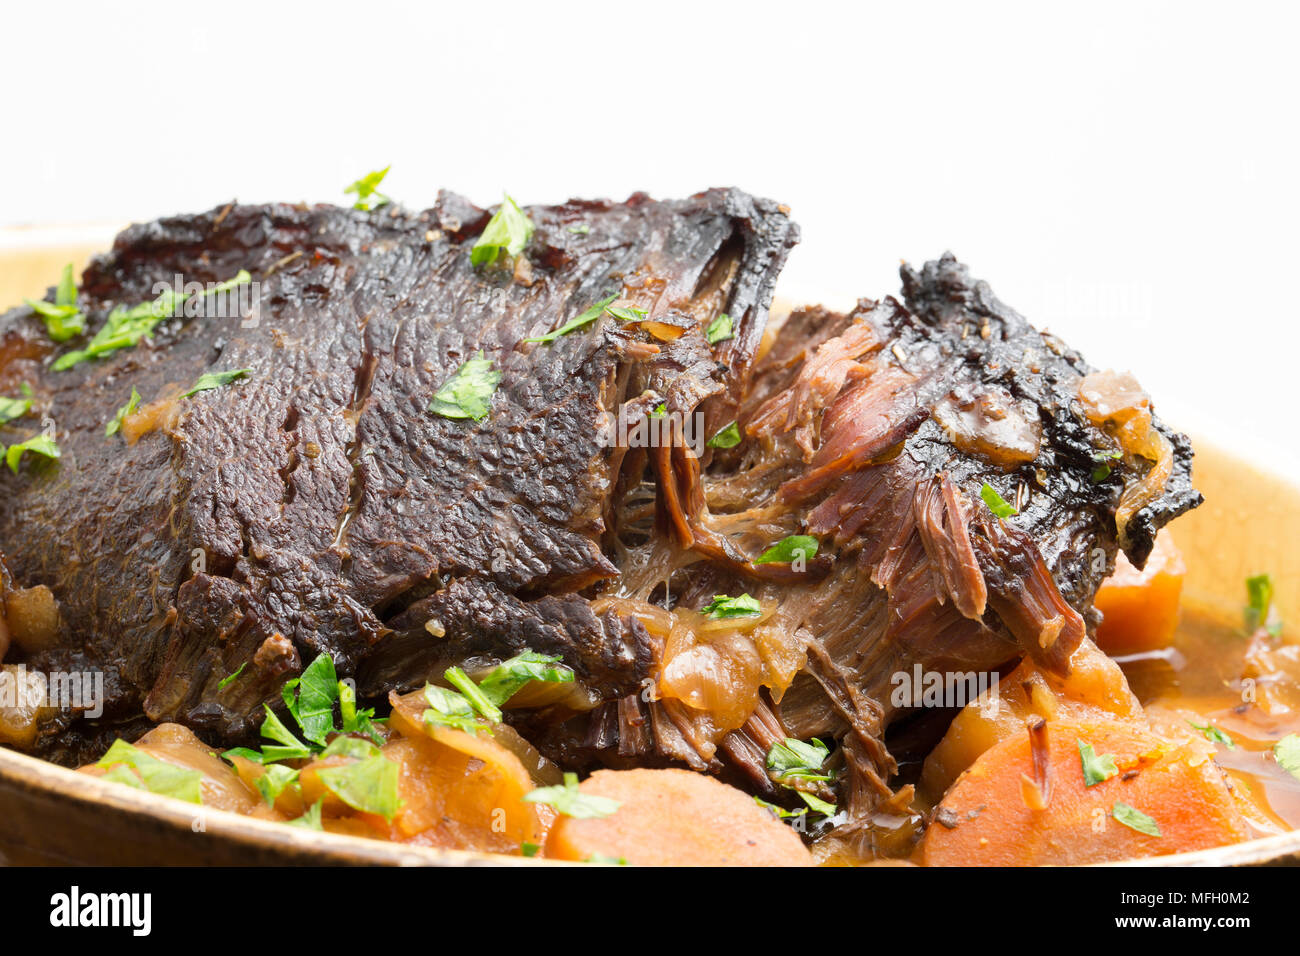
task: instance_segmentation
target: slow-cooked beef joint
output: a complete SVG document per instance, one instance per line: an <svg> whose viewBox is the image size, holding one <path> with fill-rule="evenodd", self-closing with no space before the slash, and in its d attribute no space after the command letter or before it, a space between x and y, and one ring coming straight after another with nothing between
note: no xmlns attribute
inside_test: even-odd
<svg viewBox="0 0 1300 956"><path fill-rule="evenodd" d="M428 212L242 205L131 228L84 273L79 301L93 334L114 305L149 301L156 282L219 282L247 269L258 292L252 316L173 318L142 344L53 372L58 347L28 308L0 317L0 395L30 384L37 416L52 421L63 456L0 476L0 544L12 594L51 593L58 607L55 635L15 651L35 667L104 669L113 695L98 723L64 711L47 722L35 749L72 761L133 722L176 720L222 742L255 736L263 705L314 655L327 650L368 699L436 679L453 663L472 671L525 649L562 655L577 684L512 702L511 721L564 767L676 764L725 775L772 797L764 756L777 739L820 736L838 741L836 793L846 811L835 837L869 843L872 814L901 804L883 731L901 710L890 702L890 676L913 666L961 671L1002 670L1024 654L1059 672L1094 624L1093 595L1121 547L1140 566L1160 526L1194 505L1188 443L1153 417L1148 399L1128 376L1095 372L1054 337L1037 332L949 256L903 273L903 299L864 300L849 314L805 308L768 327L771 290L798 231L778 205L721 189L680 201L578 202L526 210L536 230L520 255L475 267L469 253L490 215L449 194ZM502 375L485 418L447 418L429 408L435 392L480 352ZM549 341L533 341L613 296L616 310ZM182 397L201 374L248 368L238 384ZM103 432L134 387L144 399L122 438ZM716 596L756 599L758 613L719 614ZM764 554L792 534L817 539L796 553ZM0 438L16 442L34 430L29 417L9 422Z"/></svg>
<svg viewBox="0 0 1300 956"><path fill-rule="evenodd" d="M474 268L469 251L489 214L450 194L425 213L291 206L231 207L131 228L85 272L80 298L93 333L113 306L150 301L156 282L221 282L246 269L260 285L254 315L169 321L149 343L56 372L48 368L57 350L30 309L17 309L1 319L0 395L32 385L39 414L56 422L61 462L0 478L0 549L19 586L48 585L60 604L60 639L44 663L108 668L111 716L177 720L229 740L255 733L263 705L303 663L325 649L366 691L415 682L462 658L507 654L520 647L559 652L597 694L625 694L650 672L649 638L634 619L596 612L576 592L618 575L602 547L619 458L600 438L604 414L624 403L638 365L654 359L658 338L630 331L611 319L548 343L528 343L609 295L692 328L726 310L737 331L696 374L738 391L762 336L774 280L798 231L776 205L721 189L679 202L576 203L528 210L536 228L526 254L507 266ZM464 362L481 352L503 372L490 417L478 423L431 414L430 398ZM249 368L247 380L151 411L160 426L133 444L104 439L105 424L136 388L146 402L186 390L204 372ZM33 416L11 423L6 440L25 436ZM247 663L238 681L219 683Z"/></svg>

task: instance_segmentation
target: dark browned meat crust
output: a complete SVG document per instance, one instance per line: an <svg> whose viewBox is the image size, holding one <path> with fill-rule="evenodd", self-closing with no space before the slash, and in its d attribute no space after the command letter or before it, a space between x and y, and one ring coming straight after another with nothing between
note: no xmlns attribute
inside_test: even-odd
<svg viewBox="0 0 1300 956"><path fill-rule="evenodd" d="M1098 584L1094 576L1077 583L1072 572L1084 569L1062 560L1070 548L1068 540L1053 535L1068 512L1096 516L1114 538L1114 512L1125 483L1121 481L1095 482L1090 479L1100 441L1096 430L1083 420L1076 405L1078 379L1094 369L1076 352L1051 335L1038 332L1023 317L997 299L986 282L972 279L966 267L949 254L918 270L906 265L901 271L907 305L924 323L963 336L962 345L953 348L953 359L964 367L961 376L999 385L1036 408L1050 440L1043 459L1034 463L1034 470L1043 466L1053 481L1031 498L1016 524L1039 542L1064 594L1079 596L1075 606L1083 608ZM1203 499L1191 484L1192 449L1189 440L1157 419L1154 426L1173 444L1174 468L1161 496L1137 513L1130 526L1127 556L1141 568L1153 547L1156 532L1175 518L1199 505ZM1020 475L1028 479L1030 468L1025 465ZM1040 362L1027 361L1029 355L1041 356Z"/></svg>
<svg viewBox="0 0 1300 956"><path fill-rule="evenodd" d="M380 651L368 690L423 681L440 661L531 647L559 652L593 686L616 696L636 686L648 669L645 635L635 621L596 618L575 592L618 572L600 548L614 476L598 425L619 403L645 347L610 318L546 345L522 341L548 332L611 292L657 313L672 310L699 324L726 310L738 329L704 371L719 381L743 382L762 333L774 281L798 230L775 205L730 189L678 201L576 202L527 210L537 227L518 268L474 269L469 253L489 214L447 193L425 213L386 208L370 213L325 206L235 206L130 228L84 273L81 302L95 331L113 304L149 301L156 282L226 280L244 268L261 284L256 328L236 318L177 319L162 326L152 342L57 373L48 370L52 344L27 308L0 317L0 394L31 382L42 413L55 420L64 459L0 475L0 546L18 582L49 585L61 603L63 638L54 658L115 671L113 715L178 720L230 740L254 733L263 702L306 660L327 649L345 675L367 678L367 661ZM175 419L131 446L104 437L104 426L135 386L146 399L189 386L204 372L250 367L248 381L182 401ZM427 411L433 392L479 349L505 373L486 421L453 421ZM435 640L413 609L419 604L447 620L446 637ZM247 661L245 673L222 689L218 683ZM14 422L3 438L16 441L26 422Z"/></svg>

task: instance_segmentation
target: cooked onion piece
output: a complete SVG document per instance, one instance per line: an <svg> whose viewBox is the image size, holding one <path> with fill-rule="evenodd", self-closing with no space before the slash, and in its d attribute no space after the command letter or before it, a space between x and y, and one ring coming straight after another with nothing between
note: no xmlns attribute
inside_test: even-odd
<svg viewBox="0 0 1300 956"><path fill-rule="evenodd" d="M389 724L400 735L382 748L385 756L401 764L399 791L402 804L390 825L372 817L367 820L394 840L424 845L518 854L523 843L542 844L554 815L548 807L525 803L522 798L538 786L555 782L559 774L507 726L498 724L473 734L447 727L427 724L422 717L428 705L422 692L390 697L393 709ZM521 752L532 767L532 773L520 756Z"/></svg>
<svg viewBox="0 0 1300 956"><path fill-rule="evenodd" d="M57 712L48 703L46 683L41 676L16 665L6 665L0 668L0 742L21 749L30 749L37 737L41 721Z"/></svg>
<svg viewBox="0 0 1300 956"><path fill-rule="evenodd" d="M1130 373L1104 371L1090 374L1081 381L1079 388L1080 402L1088 419L1102 427L1117 440L1123 453L1125 465L1132 471L1140 464L1147 470L1137 482L1126 481L1115 517L1121 547L1128 549L1127 528L1134 515L1161 495L1172 473L1173 465L1173 450L1169 440L1154 427L1149 397Z"/></svg>
<svg viewBox="0 0 1300 956"><path fill-rule="evenodd" d="M134 744L135 748L160 761L201 774L200 787L203 806L274 820L287 819L267 805L255 787L244 782L238 773L220 758L189 729L177 724L165 723L148 732ZM80 768L80 772L103 777L110 769L97 764Z"/></svg>
<svg viewBox="0 0 1300 956"><path fill-rule="evenodd" d="M947 437L960 449L1008 469L1031 462L1038 457L1042 430L1030 403L1016 400L1007 390L997 386L987 386L977 390L971 387L962 387L940 400L932 409L935 419L944 430Z"/></svg>
<svg viewBox="0 0 1300 956"><path fill-rule="evenodd" d="M6 621L12 641L28 653L35 653L53 646L58 638L60 624L58 603L50 589L42 584L31 588L11 588L3 596L3 612L0 616L0 620Z"/></svg>

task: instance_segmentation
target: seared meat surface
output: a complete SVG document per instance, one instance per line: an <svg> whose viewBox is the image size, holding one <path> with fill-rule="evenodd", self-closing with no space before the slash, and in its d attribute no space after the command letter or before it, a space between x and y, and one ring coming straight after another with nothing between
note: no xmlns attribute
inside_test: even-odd
<svg viewBox="0 0 1300 956"><path fill-rule="evenodd" d="M650 648L637 622L594 613L574 592L618 573L600 548L617 455L601 439L602 418L621 404L630 366L655 349L610 318L549 343L529 343L608 296L695 327L726 310L738 333L720 347L707 372L718 380L743 378L763 331L772 285L798 231L775 205L732 191L713 191L682 202L580 202L528 211L536 227L525 259L475 269L469 253L489 214L449 194L426 213L290 206L232 207L131 228L85 272L80 298L93 334L112 304L149 302L157 282L223 281L246 269L261 286L254 317L175 318L145 344L54 373L48 366L55 349L30 309L0 317L0 395L31 383L39 412L55 421L63 459L47 465L30 456L21 473L0 475L0 551L21 586L48 585L60 603L60 641L47 662L109 668L117 675L111 714L177 720L229 740L255 734L264 701L317 652L330 651L342 672L367 684L366 661L382 646L378 677L398 668L401 684L414 684L471 655L506 655L521 644L558 653L599 693L625 693L649 673ZM187 389L205 372L249 368L247 381L171 403L157 413L161 425L132 444L104 437L105 424L136 387L146 402ZM503 373L487 419L447 419L428 411L434 392L479 351ZM31 418L11 423L4 440L24 438ZM445 636L435 639L425 625L436 613ZM239 680L219 684L246 663ZM431 614L411 613L424 600Z"/></svg>

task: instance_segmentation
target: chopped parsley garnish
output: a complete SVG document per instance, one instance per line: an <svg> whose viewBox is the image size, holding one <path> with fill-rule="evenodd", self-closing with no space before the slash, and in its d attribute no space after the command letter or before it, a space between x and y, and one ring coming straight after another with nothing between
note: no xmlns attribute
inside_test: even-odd
<svg viewBox="0 0 1300 956"><path fill-rule="evenodd" d="M13 399L15 398L0 397L0 426L28 414L31 410L33 402L31 398Z"/></svg>
<svg viewBox="0 0 1300 956"><path fill-rule="evenodd" d="M1273 746L1273 754L1276 761L1281 767L1293 776L1300 780L1300 735L1292 733L1282 738Z"/></svg>
<svg viewBox="0 0 1300 956"><path fill-rule="evenodd" d="M1211 742L1224 745L1229 749L1235 749L1235 744L1229 736L1213 724L1208 722L1204 725L1199 725L1189 719L1187 723L1194 729L1202 733L1205 738Z"/></svg>
<svg viewBox="0 0 1300 956"><path fill-rule="evenodd" d="M262 736L271 741L260 752L240 747L222 754L225 758L242 757L263 765L265 771L257 780L258 789L270 804L286 789L297 784L299 771L275 763L284 760L342 757L352 761L344 765L327 767L317 770L321 783L346 804L362 812L377 814L391 821L400 805L398 795L399 765L383 756L375 744L383 742L371 720L374 710L357 711L354 692L348 683L339 680L330 654L322 653L296 678L286 683L281 695L290 714L297 723L305 740L294 734L266 704L266 718L261 729ZM334 703L339 702L343 727L341 735L335 726ZM369 733L371 740L355 737L353 733ZM312 811L308 811L305 825L312 826ZM319 809L315 810L315 822L319 824ZM326 744L328 736L337 735Z"/></svg>
<svg viewBox="0 0 1300 956"><path fill-rule="evenodd" d="M338 684L338 693L342 730L346 734L357 733L365 735L375 742L381 742L383 738L375 726L373 708L357 710L355 692L349 683L340 680Z"/></svg>
<svg viewBox="0 0 1300 956"><path fill-rule="evenodd" d="M1090 456L1096 464L1091 473L1091 481L1096 484L1105 480L1110 476L1112 469L1110 461L1122 459L1122 452L1116 451L1101 451L1095 452Z"/></svg>
<svg viewBox="0 0 1300 956"><path fill-rule="evenodd" d="M590 226L584 223L568 227L568 232L576 234L585 235L590 233Z"/></svg>
<svg viewBox="0 0 1300 956"><path fill-rule="evenodd" d="M196 804L202 804L201 789L202 774L198 771L183 768L158 759L121 739L117 739L97 765L109 769L104 778L162 795L172 797Z"/></svg>
<svg viewBox="0 0 1300 956"><path fill-rule="evenodd" d="M31 452L52 460L61 458L61 452L55 440L46 434L42 433L23 442L9 446L5 453L5 460L9 468L17 475L20 462L25 453Z"/></svg>
<svg viewBox="0 0 1300 956"><path fill-rule="evenodd" d="M301 674L284 685L281 696L290 715L298 725L304 739L300 738L264 703L265 716L260 735L273 743L264 745L261 751L244 748L235 748L224 753L227 758L238 756L264 765L275 761L312 758L324 750L328 736L340 732L334 722L334 702L339 702L343 734L364 734L377 744L384 741L375 725L373 708L357 710L353 688L346 682L338 680L332 659L328 653L321 653ZM242 667L226 680L232 680L242 671Z"/></svg>
<svg viewBox="0 0 1300 956"><path fill-rule="evenodd" d="M1017 515L1019 510L1006 502L997 491L986 481L982 486L980 493L981 497L991 512L997 517L1004 519Z"/></svg>
<svg viewBox="0 0 1300 956"><path fill-rule="evenodd" d="M118 409L113 419L105 427L105 437L111 437L120 431L126 418L137 410L142 399L134 385L128 403Z"/></svg>
<svg viewBox="0 0 1300 956"><path fill-rule="evenodd" d="M768 802L757 796L753 797L756 804L772 813L780 819L787 819L805 816L808 812L808 808L801 808L797 810L790 810L775 804Z"/></svg>
<svg viewBox="0 0 1300 956"><path fill-rule="evenodd" d="M834 816L837 810L837 806L803 790L797 790L796 793L807 805L812 810L827 816Z"/></svg>
<svg viewBox="0 0 1300 956"><path fill-rule="evenodd" d="M53 304L41 300L25 299L25 303L44 320L49 337L56 342L63 342L85 331L85 315L77 306L77 291L73 271L73 263L68 263L64 268L60 281L56 289L55 300Z"/></svg>
<svg viewBox="0 0 1300 956"><path fill-rule="evenodd" d="M122 305L114 308L105 323L84 349L71 351L59 357L51 366L54 371L62 371L90 358L101 357L120 350L136 346L140 341L151 335L158 325L174 316L177 309L189 298L185 293L178 294L172 289L166 289L154 300L128 309ZM251 281L251 275L242 269L234 278L206 290L203 295L221 294Z"/></svg>
<svg viewBox="0 0 1300 956"><path fill-rule="evenodd" d="M492 723L500 723L503 718L503 714L498 706L486 696L480 687L459 667L451 667L446 670L444 675L448 682L456 687L477 713Z"/></svg>
<svg viewBox="0 0 1300 956"><path fill-rule="evenodd" d="M1246 578L1248 604L1245 610L1246 630L1253 631L1264 626L1274 637L1281 633L1281 623L1269 621L1274 595L1274 586L1268 573Z"/></svg>
<svg viewBox="0 0 1300 956"><path fill-rule="evenodd" d="M425 698L430 707L422 714L426 725L447 727L475 735L480 727L479 717L470 701L460 693L428 683L424 689Z"/></svg>
<svg viewBox="0 0 1300 956"><path fill-rule="evenodd" d="M471 254L471 262L474 267L494 264L503 250L508 256L516 256L522 251L533 234L534 224L511 197L507 194L473 247Z"/></svg>
<svg viewBox="0 0 1300 956"><path fill-rule="evenodd" d="M282 689L282 697L288 710L298 724L307 740L323 747L329 735L334 732L334 704L338 697L339 683L333 661L329 654L321 653L303 672L300 676L287 682Z"/></svg>
<svg viewBox="0 0 1300 956"><path fill-rule="evenodd" d="M319 754L320 759L338 756L358 760L365 759L379 753L379 749L373 742L345 734L336 736Z"/></svg>
<svg viewBox="0 0 1300 956"><path fill-rule="evenodd" d="M653 419L658 419L665 418L667 414L667 407L666 403L660 403L651 410L649 417Z"/></svg>
<svg viewBox="0 0 1300 956"><path fill-rule="evenodd" d="M720 313L707 327L705 333L706 341L711 345L734 338L732 318L726 313Z"/></svg>
<svg viewBox="0 0 1300 956"><path fill-rule="evenodd" d="M373 813L391 821L402 804L398 796L399 764L384 757L377 745L385 742L375 725L373 709L358 710L352 684L338 679L332 658L323 652L296 678L285 683L280 696L302 735L301 739L266 705L261 735L269 741L260 751L239 747L221 754L229 761L242 757L264 767L255 784L269 805L290 787L298 791L300 771L277 761L345 758L349 763L321 768L316 771L322 784L346 804L362 812ZM292 824L320 830L321 805L320 801ZM223 687L244 671L244 665L220 683ZM334 705L338 704L342 730L335 726Z"/></svg>
<svg viewBox="0 0 1300 956"><path fill-rule="evenodd" d="M239 748L225 755L236 754L261 763L272 762L279 760L302 759L313 757L316 751L297 737L271 709L268 704L264 704L265 719L260 731L263 738L273 741L274 745L264 745L260 753L243 748Z"/></svg>
<svg viewBox="0 0 1300 956"><path fill-rule="evenodd" d="M218 684L218 689L223 689L230 684L239 678L247 666L248 661L245 661L234 671L221 680Z"/></svg>
<svg viewBox="0 0 1300 956"><path fill-rule="evenodd" d="M1155 820L1146 814L1121 801L1116 801L1113 806L1111 815L1116 821L1136 831L1147 835L1159 837L1162 835Z"/></svg>
<svg viewBox="0 0 1300 956"><path fill-rule="evenodd" d="M264 767L263 773L256 778L256 787L268 805L272 805L281 794L298 780L300 771L296 770L281 764L269 764Z"/></svg>
<svg viewBox="0 0 1300 956"><path fill-rule="evenodd" d="M534 858L538 856L542 848L539 844L532 843L528 841L522 841L520 849L521 855L525 858Z"/></svg>
<svg viewBox="0 0 1300 956"><path fill-rule="evenodd" d="M488 699L498 706L502 706L529 682L536 681L548 683L573 683L575 679L574 672L568 667L562 664L559 656L549 656L530 651L526 651L497 666L478 683L479 688Z"/></svg>
<svg viewBox="0 0 1300 956"><path fill-rule="evenodd" d="M724 619L757 616L763 612L758 600L746 593L735 597L723 595L715 595L711 601L701 609L701 613L714 619Z"/></svg>
<svg viewBox="0 0 1300 956"><path fill-rule="evenodd" d="M479 351L475 357L467 360L438 390L430 405L430 411L445 418L482 420L488 416L491 400L502 378L502 372L494 369L492 361L483 357L483 352Z"/></svg>
<svg viewBox="0 0 1300 956"><path fill-rule="evenodd" d="M599 318L610 304L617 298L617 292L589 307L589 308L557 329L543 336L527 338L522 341L533 343L547 343L589 324Z"/></svg>
<svg viewBox="0 0 1300 956"><path fill-rule="evenodd" d="M342 766L322 768L316 771L321 783L341 800L358 811L378 815L391 822L401 805L398 793L401 767L397 763L377 753L361 760Z"/></svg>
<svg viewBox="0 0 1300 956"><path fill-rule="evenodd" d="M1080 739L1076 739L1081 759L1083 776L1086 787L1091 787L1117 775L1119 771L1112 754L1097 755L1092 746Z"/></svg>
<svg viewBox="0 0 1300 956"><path fill-rule="evenodd" d="M522 798L525 802L550 805L562 814L577 819L595 819L609 816L621 806L620 802L607 797L581 793L577 774L565 772L563 784L533 790Z"/></svg>
<svg viewBox="0 0 1300 956"><path fill-rule="evenodd" d="M795 782L816 783L830 782L833 776L824 772L823 767L830 755L829 748L817 738L805 742L790 737L771 746L766 758L766 766L775 781L788 788L793 789L810 809L827 816L834 816L837 806L797 786ZM787 811L782 817L799 815Z"/></svg>
<svg viewBox="0 0 1300 956"><path fill-rule="evenodd" d="M349 682L339 680L330 654L322 653L296 678L285 683L281 696L301 734L297 734L266 704L261 734L269 742L260 750L234 748L221 755L233 763L240 757L263 766L255 785L269 805L288 789L300 792L300 771L278 761L342 758L348 763L314 769L323 786L351 808L392 820L402 805L399 795L400 765L384 756L379 746L385 742L377 727L373 709L357 710L355 691ZM500 721L500 706L530 681L573 682L573 671L559 663L561 659L526 651L492 669L479 685L458 668L449 668L445 675L461 692L427 684L423 693L429 706L423 716L427 726L450 726L473 734L487 726L481 714ZM319 802L293 824L320 829L320 806ZM223 688L244 670L243 666L221 682ZM343 729L336 727L335 702Z"/></svg>
<svg viewBox="0 0 1300 956"><path fill-rule="evenodd" d="M819 543L816 537L805 535L791 535L784 538L765 551L753 562L755 565L773 563L792 563L799 559L809 559L815 557L818 551Z"/></svg>
<svg viewBox="0 0 1300 956"><path fill-rule="evenodd" d="M828 782L834 777L821 771L830 754L829 748L817 738L805 742L790 737L771 746L766 758L766 767L773 772L778 783L788 780L801 780L813 782Z"/></svg>
<svg viewBox="0 0 1300 956"><path fill-rule="evenodd" d="M740 443L741 435L737 421L732 421L717 432L706 442L707 446L713 448L726 449L734 447Z"/></svg>
<svg viewBox="0 0 1300 956"><path fill-rule="evenodd" d="M629 865L627 859L622 857L617 857L601 854L594 854L581 861L590 864L625 866Z"/></svg>
<svg viewBox="0 0 1300 956"><path fill-rule="evenodd" d="M222 752L220 756L233 764L236 757L246 759L257 764L265 764L267 759L262 751L257 750L245 747L235 747Z"/></svg>
<svg viewBox="0 0 1300 956"><path fill-rule="evenodd" d="M322 817L323 798L316 801L302 816L289 822L288 825L301 827L318 831L323 830Z"/></svg>
<svg viewBox="0 0 1300 956"><path fill-rule="evenodd" d="M448 668L444 673L445 679L455 687L454 691L434 685L426 685L425 696L430 708L423 714L427 724L449 727L469 733L476 733L483 725L482 720L495 724L503 721L501 707L525 685L532 681L555 683L572 683L575 675L568 667L558 663L562 658L526 651L496 666L479 682L475 682L459 667Z"/></svg>
<svg viewBox="0 0 1300 956"><path fill-rule="evenodd" d="M635 307L625 306L607 306L606 311L612 316L622 322L638 322L644 320L648 314L647 310Z"/></svg>
<svg viewBox="0 0 1300 956"><path fill-rule="evenodd" d="M381 170L370 172L345 188L344 193L356 195L357 199L353 205L353 209L365 211L372 211L390 203L391 198L377 190L391 168L391 165Z"/></svg>
<svg viewBox="0 0 1300 956"><path fill-rule="evenodd" d="M182 394L179 398L189 398L204 391L215 390L231 383L248 377L251 372L250 368L245 368L215 373L207 373L201 376L192 388Z"/></svg>

